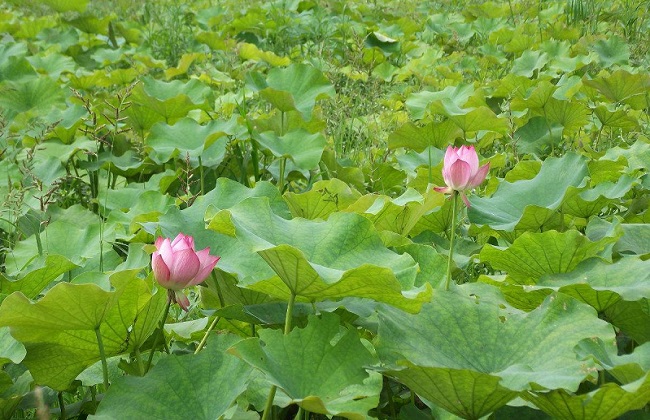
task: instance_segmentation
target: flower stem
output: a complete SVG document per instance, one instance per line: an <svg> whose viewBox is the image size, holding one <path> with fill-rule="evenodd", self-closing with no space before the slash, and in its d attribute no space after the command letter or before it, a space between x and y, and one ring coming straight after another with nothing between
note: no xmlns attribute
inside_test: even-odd
<svg viewBox="0 0 650 420"><path fill-rule="evenodd" d="M290 299L288 303L285 319L285 323L284 334L288 335L292 328L292 324L293 310L296 297L296 295L292 293Z"/></svg>
<svg viewBox="0 0 650 420"><path fill-rule="evenodd" d="M285 323L284 334L288 335L292 328L293 307L295 303L296 295L292 292L287 308L285 318ZM277 386L273 385L270 390L265 407L261 420L268 420L271 412L272 412L274 398L277 390Z"/></svg>
<svg viewBox="0 0 650 420"><path fill-rule="evenodd" d="M58 392L58 401L60 410L60 414L59 419L62 420L66 420L67 416L66 415L66 410L64 401L63 396L63 392Z"/></svg>
<svg viewBox="0 0 650 420"><path fill-rule="evenodd" d="M142 361L142 358L139 347L136 347L135 352L135 356L140 376L144 376L145 372L144 367L144 365Z"/></svg>
<svg viewBox="0 0 650 420"><path fill-rule="evenodd" d="M432 176L432 162L431 149L431 145L428 149L428 183L431 184L432 184L433 181Z"/></svg>
<svg viewBox="0 0 650 420"><path fill-rule="evenodd" d="M145 371L145 375L149 371L156 348L162 335L164 338L164 327L167 316L168 316L172 301L171 298L169 298L162 318L160 324L160 329L159 334L156 334L149 356L147 364Z"/></svg>
<svg viewBox="0 0 650 420"><path fill-rule="evenodd" d="M214 281L217 292L220 305L222 309L225 305L225 303L219 281L216 275L214 269L211 274L211 276Z"/></svg>
<svg viewBox="0 0 650 420"><path fill-rule="evenodd" d="M452 213L450 233L450 247L449 249L448 260L446 278L445 290L449 290L452 274L453 253L454 251L456 223L457 203L458 192L453 190L452 195Z"/></svg>
<svg viewBox="0 0 650 420"><path fill-rule="evenodd" d="M109 385L108 370L107 361L104 347L99 326L94 329L95 330L99 351L102 364L103 380L105 391L108 390Z"/></svg>
<svg viewBox="0 0 650 420"><path fill-rule="evenodd" d="M285 156L280 159L280 164L278 186L280 192L281 194L284 188L285 178L286 160Z"/></svg>
<svg viewBox="0 0 650 420"><path fill-rule="evenodd" d="M194 354L198 354L198 353L204 346L211 331L212 331L219 321L221 317L217 316L212 322L208 328L202 339L198 345L194 353Z"/></svg>

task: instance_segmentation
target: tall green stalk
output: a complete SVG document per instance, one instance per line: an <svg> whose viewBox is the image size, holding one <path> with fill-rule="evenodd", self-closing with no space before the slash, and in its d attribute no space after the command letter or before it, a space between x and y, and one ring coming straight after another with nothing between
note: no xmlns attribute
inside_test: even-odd
<svg viewBox="0 0 650 420"><path fill-rule="evenodd" d="M208 337L210 333L214 328L217 324L221 318L222 317L216 316L208 328L202 339L195 350L194 354L198 354L202 349L204 347Z"/></svg>
<svg viewBox="0 0 650 420"><path fill-rule="evenodd" d="M205 192L204 173L204 168L202 164L202 160L200 154L198 157L199 172L200 178L200 195L204 196Z"/></svg>
<svg viewBox="0 0 650 420"><path fill-rule="evenodd" d="M294 304L295 304L296 295L293 292L288 303L287 309L285 317L285 321L284 334L287 335L289 334L292 328L292 321ZM265 407L261 420L268 420L270 415L272 411L274 398L277 390L277 386L273 385L270 390Z"/></svg>
<svg viewBox="0 0 650 420"><path fill-rule="evenodd" d="M280 160L280 164L278 186L280 192L282 193L284 185L285 179L286 161L286 157L282 157Z"/></svg>
<svg viewBox="0 0 650 420"><path fill-rule="evenodd" d="M432 172L432 164L431 145L428 149L428 183L431 184L433 183Z"/></svg>
<svg viewBox="0 0 650 420"><path fill-rule="evenodd" d="M159 332L155 337L149 356L145 371L146 374L149 370L152 362L156 347L162 335L164 338L164 326L171 306L172 300L169 298L162 318L160 323Z"/></svg>
<svg viewBox="0 0 650 420"><path fill-rule="evenodd" d="M452 274L451 275L452 270L453 256L455 241L456 220L457 206L457 202L458 192L453 190L452 195L452 213L450 233L450 245L448 259L446 278L445 290L449 290Z"/></svg>
<svg viewBox="0 0 650 420"><path fill-rule="evenodd" d="M102 338L99 326L95 328L96 336L100 355L102 367L103 377L103 382L105 390L108 390L109 382L107 360L104 347Z"/></svg>
<svg viewBox="0 0 650 420"><path fill-rule="evenodd" d="M212 322L205 333L198 345L194 353L194 354L198 354L202 349L204 347L208 337L211 331L215 328L221 317L217 316ZM221 289L218 279L214 271L212 271L211 276L215 283L217 290L218 297L220 304L221 309L225 306L224 301L223 295Z"/></svg>

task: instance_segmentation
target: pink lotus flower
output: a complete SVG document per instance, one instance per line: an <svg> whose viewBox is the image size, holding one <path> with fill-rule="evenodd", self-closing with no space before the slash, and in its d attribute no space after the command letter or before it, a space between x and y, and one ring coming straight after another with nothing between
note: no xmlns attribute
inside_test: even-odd
<svg viewBox="0 0 650 420"><path fill-rule="evenodd" d="M436 187L435 191L446 193L459 192L466 206L471 206L464 191L470 190L478 186L484 181L489 170L489 163L479 167L479 158L473 146L462 146L459 148L449 146L446 151L442 174L447 187Z"/></svg>
<svg viewBox="0 0 650 420"><path fill-rule="evenodd" d="M168 238L158 237L155 242L156 250L152 255L152 267L154 275L159 284L168 290L168 295L171 302L177 302L182 309L187 311L189 306L189 300L182 290L187 287L199 284L204 281L216 265L220 258L209 254L210 249L206 248L200 251L195 251L193 237L179 233L173 241Z"/></svg>

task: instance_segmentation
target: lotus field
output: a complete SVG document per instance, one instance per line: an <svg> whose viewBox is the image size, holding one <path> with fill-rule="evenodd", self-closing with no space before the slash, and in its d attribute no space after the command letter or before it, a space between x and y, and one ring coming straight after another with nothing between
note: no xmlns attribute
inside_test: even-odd
<svg viewBox="0 0 650 420"><path fill-rule="evenodd" d="M650 419L650 2L639 0L380 1L300 0L7 0L0 6L0 419L190 420L317 419Z"/></svg>

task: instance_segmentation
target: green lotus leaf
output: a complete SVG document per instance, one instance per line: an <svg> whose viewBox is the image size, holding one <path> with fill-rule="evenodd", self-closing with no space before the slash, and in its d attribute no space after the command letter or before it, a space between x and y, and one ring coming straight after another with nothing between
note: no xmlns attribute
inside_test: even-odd
<svg viewBox="0 0 650 420"><path fill-rule="evenodd" d="M397 40L376 31L371 33L364 39L364 43L367 47L372 48L378 48L385 53L389 54L399 52L400 48L400 44Z"/></svg>
<svg viewBox="0 0 650 420"><path fill-rule="evenodd" d="M430 295L430 288L418 290L416 294L409 294L410 299L402 293L401 286L390 268L379 267L367 264L346 271L330 269L319 267L317 271L301 251L287 245L281 245L258 252L277 274L279 278L273 278L248 286L252 289L274 296L288 300L292 294L313 302L328 299L338 299L351 296L363 297L390 304L410 312L417 312L422 303L426 301ZM367 279L374 279L370 283Z"/></svg>
<svg viewBox="0 0 650 420"><path fill-rule="evenodd" d="M215 215L210 222L208 228L224 235L234 235L233 244L225 251L233 260L227 265L222 265L221 269L238 275L240 285L285 299L292 293L311 300L320 300L350 296L371 298L400 306L409 311L416 311L430 293L430 289L413 289L417 269L417 265L410 256L396 254L384 247L371 222L363 217L352 213L333 213L327 221L313 221L301 219L286 220L272 213L267 200L251 198ZM263 260L274 270L264 267Z"/></svg>
<svg viewBox="0 0 650 420"><path fill-rule="evenodd" d="M608 203L617 202L614 200L625 196L637 181L635 178L625 175L619 176L616 182L603 182L590 189L583 189L572 187L568 188L562 208L565 213L588 219L592 216L597 215Z"/></svg>
<svg viewBox="0 0 650 420"><path fill-rule="evenodd" d="M172 124L181 118L186 117L189 111L195 109L209 109L210 103L213 99L213 94L211 89L196 79L192 79L186 83L176 80L169 82L160 81L149 77L143 77L143 81L136 86L133 90L130 98L134 105L142 106L154 112L162 117L167 124Z"/></svg>
<svg viewBox="0 0 650 420"><path fill-rule="evenodd" d="M73 11L82 13L87 9L88 0L41 0L41 3L44 3L58 12L68 12Z"/></svg>
<svg viewBox="0 0 650 420"><path fill-rule="evenodd" d="M93 386L103 384L104 377L103 374L103 364L101 360L96 362L77 376L76 380L81 382L82 386ZM115 356L107 358L108 378L111 383L119 377L123 376L124 372L119 366L120 362L124 357L119 356Z"/></svg>
<svg viewBox="0 0 650 420"><path fill-rule="evenodd" d="M258 182L254 188L248 188L238 182L225 178L219 178L217 182L215 188L203 196L198 197L191 207L181 210L175 207L170 207L164 215L160 216L158 222L143 222L142 227L152 235L174 238L180 232L194 237L197 250L209 247L212 255L217 255L221 257L216 269L221 272L241 278L251 276L255 278L267 278L273 276L273 272L259 255L243 244L234 236L234 227L228 228L230 217L225 213L219 216L220 211L234 206L250 197L264 197L269 201L266 205L273 213L286 218L290 218L290 213L276 186L267 182ZM215 217L220 220L224 223L221 233L205 228L204 218L214 224ZM258 302L261 294L250 291L245 294L253 300L234 301L229 303L241 302L245 304ZM224 220L219 218L226 214ZM217 307L211 303L210 307Z"/></svg>
<svg viewBox="0 0 650 420"><path fill-rule="evenodd" d="M310 170L316 168L321 159L323 151L327 142L324 136L320 133L310 133L304 129L301 128L291 131L281 136L271 131L260 133L256 138L257 142L264 148L270 150L273 155L280 158L289 158L299 169L306 170Z"/></svg>
<svg viewBox="0 0 650 420"><path fill-rule="evenodd" d="M175 204L172 197L164 195L157 190L144 190L140 188L124 188L117 190L108 190L100 194L99 204L106 203L110 208L105 210L105 214L109 214L107 223L121 224L124 228L124 232L129 234L136 233L141 227L141 223L148 221L156 221L169 208Z"/></svg>
<svg viewBox="0 0 650 420"><path fill-rule="evenodd" d="M533 153L539 155L543 152L547 152L560 143L562 139L562 135L563 127L557 123L550 124L544 117L533 117L523 126L516 131L514 135L517 140L515 147L519 153Z"/></svg>
<svg viewBox="0 0 650 420"><path fill-rule="evenodd" d="M78 128L83 124L83 118L88 115L86 110L82 105L73 104L60 111L55 108L50 115L54 119L59 122L53 129L53 133L54 137L58 138L62 143L67 144L73 143L79 137L76 136Z"/></svg>
<svg viewBox="0 0 650 420"><path fill-rule="evenodd" d="M304 329L296 328L287 335L278 330L260 330L258 338L247 339L234 345L231 351L264 373L268 381L274 384L305 410L315 413L340 416L351 419L365 419L369 410L377 406L382 385L381 375L368 371L366 367L376 363L376 356L371 353L361 341L356 330L344 328L339 325L339 317L333 314L323 313L320 318L312 315Z"/></svg>
<svg viewBox="0 0 650 420"><path fill-rule="evenodd" d="M543 80L536 83L528 89L524 90L520 89L515 90L522 93L513 98L511 105L511 109L514 111L520 111L529 110L544 114L542 113L548 103L552 99L557 87L548 81ZM518 79L513 80L518 82Z"/></svg>
<svg viewBox="0 0 650 420"><path fill-rule="evenodd" d="M560 158L549 158L544 162L540 171L534 179L511 182L502 181L493 196L488 198L473 197L470 201L472 205L468 210L468 216L471 222L480 225L489 225L492 229L508 231L528 229L535 230L552 218L555 212L561 205L567 190L570 186L578 187L583 185L584 179L588 175L588 171L585 157L572 153L568 153ZM548 189L547 185L554 185Z"/></svg>
<svg viewBox="0 0 650 420"><path fill-rule="evenodd" d="M594 114L598 119L602 125L614 128L620 128L626 130L631 130L639 128L639 120L627 110L621 109L615 109L614 111L610 111L607 106L601 105L594 108Z"/></svg>
<svg viewBox="0 0 650 420"><path fill-rule="evenodd" d="M268 295L248 289L237 287L237 278L233 275L219 269L215 271L215 276L206 279L204 285L208 287L201 288L201 294L202 300L207 308L216 308L227 307L233 305L242 305L242 310L244 310L243 306L247 306L263 304L271 301Z"/></svg>
<svg viewBox="0 0 650 420"><path fill-rule="evenodd" d="M544 275L566 273L572 270L581 262L596 255L610 244L616 241L616 239L607 237L593 242L576 230L570 230L565 232L549 231L538 233L526 232L517 238L512 245L505 249L501 249L488 244L484 246L480 254L481 261L489 262L495 269L505 271L513 282L520 284L534 284Z"/></svg>
<svg viewBox="0 0 650 420"><path fill-rule="evenodd" d="M221 418L244 390L252 369L241 360L227 353L226 349L240 340L232 335L220 334L209 340L205 349L197 355L169 356L162 358L145 377L123 376L113 383L98 408L95 416L88 417L96 420L153 418L211 420Z"/></svg>
<svg viewBox="0 0 650 420"><path fill-rule="evenodd" d="M635 382L620 386L613 383L602 384L598 389L585 394L577 394L569 392L563 389L559 389L546 392L528 392L521 395L522 398L534 404L553 418L579 418L599 420L609 420L617 418L629 411L640 409L644 407L650 399L650 372Z"/></svg>
<svg viewBox="0 0 650 420"><path fill-rule="evenodd" d="M503 406L518 396L519 392L513 391L501 386L499 377L466 369L454 369L418 366L404 360L399 366L404 366L405 370L387 371L386 373L416 392L420 398L431 401L448 412L466 419L480 418Z"/></svg>
<svg viewBox="0 0 650 420"><path fill-rule="evenodd" d="M450 120L454 122L464 133L482 130L504 133L508 130L508 124L506 119L498 118L491 109L486 106L480 106L457 115L448 115Z"/></svg>
<svg viewBox="0 0 650 420"><path fill-rule="evenodd" d="M377 192L382 192L386 194L398 193L403 191L404 184L407 179L407 175L405 171L390 163L379 163L374 166L371 177L372 185L372 189Z"/></svg>
<svg viewBox="0 0 650 420"><path fill-rule="evenodd" d="M0 398L0 415L4 418L12 418L14 412L25 396L31 391L33 382L29 372L25 372L15 379L13 384L7 389L3 390L2 395ZM2 371L5 376L7 372Z"/></svg>
<svg viewBox="0 0 650 420"><path fill-rule="evenodd" d="M7 41L0 45L0 81L9 80L15 80L31 76L35 76L35 73L25 58L28 52L27 46L25 43L17 42L11 42Z"/></svg>
<svg viewBox="0 0 650 420"><path fill-rule="evenodd" d="M206 53L193 52L191 53L186 53L181 56L176 67L167 68L164 73L165 73L165 77L168 81L174 78L182 75L186 75L191 65L196 62L200 63L206 60Z"/></svg>
<svg viewBox="0 0 650 420"><path fill-rule="evenodd" d="M413 189L409 188L400 196L393 199L387 196L370 194L361 197L344 211L358 213L372 221L378 231L382 231L386 230L403 236L407 236L424 215L436 208L440 207L445 203L445 198L443 194L438 193L431 189L423 195Z"/></svg>
<svg viewBox="0 0 650 420"><path fill-rule="evenodd" d="M73 72L76 68L74 60L68 56L66 56L56 53L51 53L41 56L41 55L26 57L26 60L31 64L33 68L41 73L45 73L56 80L63 72Z"/></svg>
<svg viewBox="0 0 650 420"><path fill-rule="evenodd" d="M454 414L468 418L479 418L511 400L524 390L544 388L548 389L563 388L575 391L583 380L591 376L589 369L595 364L577 359L574 347L583 339L599 337L604 341L613 340L613 332L610 325L600 319L592 308L562 294L554 294L548 297L541 306L526 314L511 307L487 285L480 289L462 286L455 291L435 293L431 303L425 304L419 314L412 315L387 307L379 311L379 329L376 347L386 373L408 384L412 390Z"/></svg>
<svg viewBox="0 0 650 420"><path fill-rule="evenodd" d="M582 82L582 78L576 75L562 75L560 79L557 84L558 89L555 91L554 96L557 99L565 101L572 101L580 91L583 86ZM576 61L580 62L580 57L575 57L575 59L568 61L571 62L576 63Z"/></svg>
<svg viewBox="0 0 650 420"><path fill-rule="evenodd" d="M243 60L263 61L274 67L288 66L292 63L289 57L281 57L270 51L261 51L255 44L243 43L239 45L239 55Z"/></svg>
<svg viewBox="0 0 650 420"><path fill-rule="evenodd" d="M611 74L604 73L593 79L582 81L585 85L595 89L607 99L613 103L624 103L630 105L633 109L638 110L647 107L647 100L645 96L650 86L650 77L646 74L640 73L634 74L623 69L619 69Z"/></svg>
<svg viewBox="0 0 650 420"><path fill-rule="evenodd" d="M623 333L638 343L642 344L650 341L650 299L645 298L635 301L630 301L620 300L606 308L602 316Z"/></svg>
<svg viewBox="0 0 650 420"><path fill-rule="evenodd" d="M209 167L219 165L225 156L227 143L226 136L236 136L246 129L238 124L236 120L224 121L213 120L204 125L199 124L195 120L188 118L182 118L172 125L160 122L155 124L145 142L151 159L157 163L162 164L173 158L184 160L188 154L192 167L198 167L200 157L202 165Z"/></svg>
<svg viewBox="0 0 650 420"><path fill-rule="evenodd" d="M260 78L256 79L253 87L260 91L261 96L282 112L288 112L294 110L300 112L305 120L309 122L316 101L320 99L335 96L334 88L321 71L311 66L303 64L293 64L285 68L274 68L269 71L266 80Z"/></svg>
<svg viewBox="0 0 650 420"><path fill-rule="evenodd" d="M124 111L124 115L127 117L126 124L143 138L154 125L159 122L165 122L166 120L165 116L160 114L150 107L136 103L134 103L129 108ZM182 118L187 113L179 112L180 116L177 118Z"/></svg>
<svg viewBox="0 0 650 420"><path fill-rule="evenodd" d="M32 170L34 174L42 183L44 189L50 189L55 182L65 177L66 173L65 169L57 157L49 157L36 160Z"/></svg>
<svg viewBox="0 0 650 420"><path fill-rule="evenodd" d="M111 21L115 19L115 15L108 15L100 18L92 14L85 14L83 15L78 15L71 19L66 19L66 23L71 25L83 32L90 34L95 34L109 36L109 26Z"/></svg>
<svg viewBox="0 0 650 420"><path fill-rule="evenodd" d="M630 49L628 44L620 37L615 34L604 39L599 40L593 45L593 49L596 53L603 67L610 67L616 64L626 64L629 62L630 54Z"/></svg>
<svg viewBox="0 0 650 420"><path fill-rule="evenodd" d="M439 108L447 110L447 115L461 115L467 112L463 107L474 92L473 84L464 84L455 87L449 86L439 92L424 91L412 94L406 99L405 104L411 115L416 120L420 120L424 118L427 111L430 106L434 105Z"/></svg>
<svg viewBox="0 0 650 420"><path fill-rule="evenodd" d="M20 271L21 278L17 279L11 279L0 273L0 292L4 294L9 294L16 291L22 292L28 298L34 298L40 294L48 285L62 274L71 270L77 266L63 256L50 254L44 258L40 258L34 263Z"/></svg>
<svg viewBox="0 0 650 420"><path fill-rule="evenodd" d="M606 343L597 339L587 339L579 343L576 350L580 358L585 359L593 359L598 363L621 384L628 384L643 378L650 368L650 342L647 342L635 348L633 353L619 355L617 345L615 342Z"/></svg>
<svg viewBox="0 0 650 420"><path fill-rule="evenodd" d="M45 114L55 106L64 104L64 90L59 84L47 77L42 77L19 82L7 82L2 85L0 99L0 109L4 109L4 114L6 118L11 119L15 118L18 114L30 111L41 114Z"/></svg>
<svg viewBox="0 0 650 420"><path fill-rule="evenodd" d="M97 334L101 336L106 355L111 356L125 353L131 349L130 339L132 327L144 309L148 310L152 295L150 286L144 281L137 278L137 271L116 274L115 291L106 291L93 284L80 284L60 283L49 290L42 299L34 303L18 291L10 295L0 305L0 326L8 326L13 337L25 346L27 353L23 363L30 370L35 382L59 390L66 390L79 373L100 359ZM140 342L154 330L155 322L140 323ZM145 332L144 325L149 327Z"/></svg>
<svg viewBox="0 0 650 420"><path fill-rule="evenodd" d="M613 263L608 263L599 259L594 258L583 261L572 271L561 274L545 274L537 281L535 286L527 287L526 290L549 289L559 291L574 297L590 305L600 312L605 310L614 304L620 299L631 301L650 298L650 261L644 261L635 257L625 257Z"/></svg>
<svg viewBox="0 0 650 420"><path fill-rule="evenodd" d="M495 81L491 87L495 89L493 93L493 97L500 98L505 98L513 95L520 100L526 96L526 94L531 92L535 87L544 83L546 83L537 79L533 79L508 73L503 77ZM523 109L527 108L525 105Z"/></svg>
<svg viewBox="0 0 650 420"><path fill-rule="evenodd" d="M10 362L17 364L23 360L26 354L26 350L24 346L10 335L10 330L7 326L0 328L0 367L1 367Z"/></svg>
<svg viewBox="0 0 650 420"><path fill-rule="evenodd" d="M109 242L113 241L115 233L111 225L100 226L97 215L79 205L75 205L65 210L56 220L51 222L41 234L42 247L45 254L53 254L63 256L75 265L89 269L98 266L100 253L103 249L99 246L100 241ZM28 238L17 243L12 253L7 255L6 262L7 274L15 275L38 255L38 245L34 234ZM111 263L115 263L119 259L115 251L110 247L104 247L103 252L104 261L106 268Z"/></svg>
<svg viewBox="0 0 650 420"><path fill-rule="evenodd" d="M116 292L124 290L130 293L134 293L138 298L136 306L138 312L130 325L131 319L126 316L123 317L123 323L122 327L128 332L127 339L129 350L142 347L155 329L159 326L161 317L168 300L166 290L159 287L150 288L149 284L154 283L151 277L144 281L140 280L137 275L141 270L140 266L139 268L120 271L117 271L110 275L110 282ZM127 314L132 310L130 306L133 303L127 299L124 303L118 299L117 307L127 306L123 312Z"/></svg>
<svg viewBox="0 0 650 420"><path fill-rule="evenodd" d="M513 74L528 77L532 77L535 72L539 73L539 71L549 62L549 55L541 51L527 50L522 53L518 58L514 60L511 71Z"/></svg>
<svg viewBox="0 0 650 420"><path fill-rule="evenodd" d="M329 180L317 181L309 191L302 193L286 192L283 197L287 203L291 212L294 217L301 217L307 219L322 219L326 220L330 215L338 211L346 208L362 196L360 193L352 188L342 181L335 178Z"/></svg>
<svg viewBox="0 0 650 420"><path fill-rule="evenodd" d="M446 278L446 272L447 258L438 252L432 246L416 243L410 243L403 245L395 246L394 249L400 253L407 253L418 263L420 268L415 281L415 286L418 287L426 283L431 284L433 288L442 287Z"/></svg>
<svg viewBox="0 0 650 420"><path fill-rule="evenodd" d="M622 254L634 254L643 256L650 253L650 225L638 223L621 223L621 218L614 218L612 223L599 218L592 218L587 225L586 233L589 238L593 240L599 240L607 237L616 239L612 250L617 253Z"/></svg>
<svg viewBox="0 0 650 420"><path fill-rule="evenodd" d="M402 147L421 153L429 146L433 146L439 149L443 149L448 145L454 143L456 139L462 137L462 130L450 120L446 120L442 122L432 122L423 127L420 127L412 123L407 123L403 125L391 134L388 139L388 148L391 149Z"/></svg>
<svg viewBox="0 0 650 420"><path fill-rule="evenodd" d="M650 143L642 141L635 141L631 146L624 148L619 146L608 149L604 156L601 159L616 161L622 156L627 159L629 169L644 169L650 167Z"/></svg>
<svg viewBox="0 0 650 420"><path fill-rule="evenodd" d="M556 75L570 74L584 67L594 61L594 56L583 54L573 54L571 51L571 45L565 41L559 43L549 40L543 48L552 56L547 66ZM554 46L554 50L552 51L547 48L549 44Z"/></svg>
<svg viewBox="0 0 650 420"><path fill-rule="evenodd" d="M149 233L173 238L180 232L193 236L198 250L208 246L220 255L231 255L231 242L227 235L221 235L206 229L204 219L211 220L217 215L220 210L229 208L251 197L266 197L269 201L268 205L274 213L286 218L290 217L290 213L285 203L282 199L277 187L270 183L262 181L257 183L254 188L249 188L235 181L225 178L221 178L217 180L215 188L203 196L198 197L191 207L181 210L175 207L170 207L166 213L160 217L158 222L146 222L141 224ZM229 263L229 258L223 258L217 268L222 268Z"/></svg>
<svg viewBox="0 0 650 420"><path fill-rule="evenodd" d="M400 168L409 175L415 175L415 178L408 182L407 186L412 187L419 191L424 191L428 188L430 183L436 185L444 183L441 172L445 151L428 145L422 152L418 153L408 150L403 154L398 154L395 156ZM450 120L445 120L452 125L454 125ZM431 172L431 179L429 179L429 172ZM459 127L454 127L460 132Z"/></svg>
<svg viewBox="0 0 650 420"><path fill-rule="evenodd" d="M564 136L568 136L573 134L589 123L589 112L587 107L582 102L566 100L559 100L553 97L544 105L543 114L551 124L558 124L564 127Z"/></svg>

